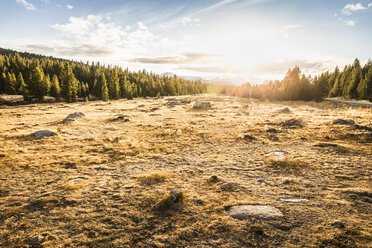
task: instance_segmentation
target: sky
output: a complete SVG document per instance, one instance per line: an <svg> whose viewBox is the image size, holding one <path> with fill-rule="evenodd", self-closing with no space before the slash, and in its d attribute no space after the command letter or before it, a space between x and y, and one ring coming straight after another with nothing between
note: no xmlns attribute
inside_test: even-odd
<svg viewBox="0 0 372 248"><path fill-rule="evenodd" d="M249 82L260 83L275 79L282 79L290 67L299 66L303 73L313 75L352 63L356 57L364 64L372 57L372 0L238 0L166 0L162 1L150 0L5 0L0 3L1 8L0 23L0 47L87 62L98 61L102 64L127 67L131 70L140 70L145 69L159 74L168 72L183 76L201 77L206 80L239 83Z"/></svg>

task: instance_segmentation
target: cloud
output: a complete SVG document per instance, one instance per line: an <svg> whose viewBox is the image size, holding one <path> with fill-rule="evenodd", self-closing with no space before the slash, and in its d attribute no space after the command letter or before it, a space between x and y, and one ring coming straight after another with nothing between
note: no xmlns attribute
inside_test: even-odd
<svg viewBox="0 0 372 248"><path fill-rule="evenodd" d="M235 0L222 0L215 4L209 6L193 13L192 16L198 15L202 13L208 12L221 7L228 4L235 2L237 1Z"/></svg>
<svg viewBox="0 0 372 248"><path fill-rule="evenodd" d="M205 63L207 58L214 57L215 55L200 53L185 53L179 56L162 57L150 58L135 58L128 61L131 62L145 64L182 64L201 63Z"/></svg>
<svg viewBox="0 0 372 248"><path fill-rule="evenodd" d="M355 26L355 21L351 20L345 20L345 24L348 26L353 27Z"/></svg>
<svg viewBox="0 0 372 248"><path fill-rule="evenodd" d="M172 42L159 35L153 34L146 25L141 22L137 22L137 27L133 27L117 25L105 16L91 15L84 17L73 17L72 15L66 23L50 25L50 27L59 33L53 41L55 49L54 51L56 55L60 55L74 57L78 56L101 57L113 56L116 55L117 59L123 60L121 56L131 57L149 53L159 48L168 46ZM51 44L44 44L49 46Z"/></svg>
<svg viewBox="0 0 372 248"><path fill-rule="evenodd" d="M37 9L34 5L28 2L26 1L28 0L16 0L16 4L17 3L25 7L27 10L36 11Z"/></svg>
<svg viewBox="0 0 372 248"><path fill-rule="evenodd" d="M75 7L73 6L68 4L65 6L69 9L73 9Z"/></svg>
<svg viewBox="0 0 372 248"><path fill-rule="evenodd" d="M189 24L196 24L200 22L200 20L201 19L197 18L183 17L182 22L184 26L185 24L185 26Z"/></svg>
<svg viewBox="0 0 372 248"><path fill-rule="evenodd" d="M275 62L271 61L247 68L238 68L230 65L206 66L190 66L186 65L175 68L178 70L185 70L204 73L242 74L249 75L263 75L284 74L289 70L287 69L297 66L305 73L317 73L321 71L325 71L331 69L333 65L331 65L329 61L320 61L298 60L283 60L285 61Z"/></svg>
<svg viewBox="0 0 372 248"><path fill-rule="evenodd" d="M99 57L112 55L113 51L106 47L94 46L85 44L81 45L73 46L61 46L53 47L45 45L27 44L29 45L25 45L25 47L28 51L30 49L39 53L46 54L50 54L54 53L62 56L74 54L75 56L92 57L98 56Z"/></svg>
<svg viewBox="0 0 372 248"><path fill-rule="evenodd" d="M285 73L290 68L292 68L296 66L299 66L300 70L307 73L313 73L326 70L329 69L329 62L327 61L322 61L324 62L319 61L299 60L282 60L284 61L276 62L268 62L257 66L250 71L263 74L276 74Z"/></svg>
<svg viewBox="0 0 372 248"><path fill-rule="evenodd" d="M145 25L141 22L137 22L138 28L141 30L148 30L147 26Z"/></svg>
<svg viewBox="0 0 372 248"><path fill-rule="evenodd" d="M372 6L372 3L368 4L367 8L360 3L355 3L357 4L346 4L342 10L341 11L342 14L350 16L353 12L357 12L358 11L367 9Z"/></svg>
<svg viewBox="0 0 372 248"><path fill-rule="evenodd" d="M41 2L48 3L50 3L50 0L41 0Z"/></svg>

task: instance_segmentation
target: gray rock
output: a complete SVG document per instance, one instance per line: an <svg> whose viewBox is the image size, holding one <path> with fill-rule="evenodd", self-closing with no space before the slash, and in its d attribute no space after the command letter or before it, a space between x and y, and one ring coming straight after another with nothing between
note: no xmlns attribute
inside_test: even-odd
<svg viewBox="0 0 372 248"><path fill-rule="evenodd" d="M355 123L355 121L351 120L339 119L337 119L333 121L333 124L340 125L354 125Z"/></svg>
<svg viewBox="0 0 372 248"><path fill-rule="evenodd" d="M55 136L58 134L54 132L49 130L39 130L41 131L37 131L31 134L33 136L37 138L48 137Z"/></svg>
<svg viewBox="0 0 372 248"><path fill-rule="evenodd" d="M282 179L282 183L284 184L288 184L293 183L296 181L292 178L288 177L283 177Z"/></svg>
<svg viewBox="0 0 372 248"><path fill-rule="evenodd" d="M274 207L266 205L239 205L229 208L228 211L227 211L231 217L237 219L242 220L247 219L251 217L268 220L274 220L283 217L283 213L278 209Z"/></svg>
<svg viewBox="0 0 372 248"><path fill-rule="evenodd" d="M233 190L237 188L239 184L235 182L227 182L229 183L225 183L221 185L220 184L220 189L226 191Z"/></svg>
<svg viewBox="0 0 372 248"><path fill-rule="evenodd" d="M244 135L243 139L247 141L252 141L257 139L253 136L246 134L248 135Z"/></svg>
<svg viewBox="0 0 372 248"><path fill-rule="evenodd" d="M62 122L66 124L67 123L74 122L75 120L76 119L66 118L62 121Z"/></svg>
<svg viewBox="0 0 372 248"><path fill-rule="evenodd" d="M272 157L276 157L283 158L285 155L285 153L281 151L271 151L273 152L269 152L267 155Z"/></svg>
<svg viewBox="0 0 372 248"><path fill-rule="evenodd" d="M292 113L292 111L287 107L285 108L284 108L280 110L279 109L279 113Z"/></svg>
<svg viewBox="0 0 372 248"><path fill-rule="evenodd" d="M69 119L70 117L70 119L84 117L86 116L81 112L74 112L76 113L72 113L68 115L65 119Z"/></svg>
<svg viewBox="0 0 372 248"><path fill-rule="evenodd" d="M31 246L34 246L39 245L45 241L46 237L42 235L38 235L25 241L25 243Z"/></svg>
<svg viewBox="0 0 372 248"><path fill-rule="evenodd" d="M210 102L206 101L196 101L193 106L194 109L205 110L212 108L212 106Z"/></svg>
<svg viewBox="0 0 372 248"><path fill-rule="evenodd" d="M342 221L338 220L336 220L336 221L332 223L332 225L338 228L340 228L340 229L345 227L345 225Z"/></svg>
<svg viewBox="0 0 372 248"><path fill-rule="evenodd" d="M265 181L265 180L261 178L256 181L260 183L266 182Z"/></svg>

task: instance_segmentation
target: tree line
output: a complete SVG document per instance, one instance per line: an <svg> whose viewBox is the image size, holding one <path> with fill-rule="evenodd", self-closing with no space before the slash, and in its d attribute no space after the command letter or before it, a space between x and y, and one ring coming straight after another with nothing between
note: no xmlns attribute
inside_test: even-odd
<svg viewBox="0 0 372 248"><path fill-rule="evenodd" d="M372 61L370 60L362 67L358 59L355 59L354 63L350 65L346 65L342 72L337 66L333 72L327 71L313 78L302 74L298 66L288 70L283 80L275 80L265 84L257 85L246 83L239 86L226 86L222 89L222 93L245 97L262 99L285 100L302 100L307 101L314 100L318 101L327 97L341 97L347 99L360 99L372 101Z"/></svg>
<svg viewBox="0 0 372 248"><path fill-rule="evenodd" d="M23 95L25 101L30 101L37 99L42 101L46 95L54 97L58 100L61 98L68 102L74 102L82 98L96 97L105 101L112 99L144 97L148 96L152 97L181 95L206 93L207 89L207 85L198 80L194 81L186 80L176 76L163 76L144 70L136 72L130 72L127 68L123 69L117 66L108 66L102 65L98 62L86 63L53 58L29 53L19 53L12 50L0 49L0 94L16 94Z"/></svg>

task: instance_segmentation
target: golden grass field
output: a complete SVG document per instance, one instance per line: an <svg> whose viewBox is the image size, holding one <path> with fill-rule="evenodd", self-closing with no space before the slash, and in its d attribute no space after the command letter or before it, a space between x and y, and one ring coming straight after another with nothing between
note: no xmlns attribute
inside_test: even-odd
<svg viewBox="0 0 372 248"><path fill-rule="evenodd" d="M176 97L175 99L192 101L172 107L166 104L169 98L124 100L108 102L97 101L86 103L49 103L18 106L0 106L0 247L254 247L372 247L372 132L346 125L336 125L331 122L338 118L354 120L359 125L372 127L372 109L352 107L335 103L295 102L270 102L214 95ZM261 204L274 206L282 211L284 216L277 220L248 219L242 220L233 219L226 211L227 207L241 204ZM195 100L211 101L212 109L195 111L192 107ZM38 138L29 135L34 132L45 129L58 132L58 136ZM65 125L62 121L67 115L79 111L87 116ZM285 159L276 159L266 155L273 151L285 152ZM238 183L228 190L221 190L220 185L227 182ZM171 191L178 192L179 199L173 205ZM284 199L307 199L307 201L291 202L280 200ZM287 106L293 113L278 113ZM295 118L294 126L283 122ZM123 119L114 119L119 115L129 115Z"/></svg>

